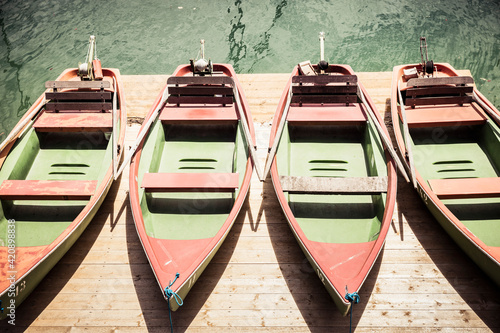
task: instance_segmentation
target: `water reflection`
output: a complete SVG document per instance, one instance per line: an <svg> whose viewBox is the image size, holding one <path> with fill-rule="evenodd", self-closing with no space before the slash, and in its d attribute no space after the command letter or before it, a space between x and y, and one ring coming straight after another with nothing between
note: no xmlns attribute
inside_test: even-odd
<svg viewBox="0 0 500 333"><path fill-rule="evenodd" d="M235 3L235 9L228 8L229 13L233 12L235 15L233 19L231 19L231 30L228 37L230 46L229 55L228 57L232 63L234 68L236 72L240 72L240 61L246 57L246 51L247 47L244 40L245 24L242 23L243 13L242 4L242 0L237 0Z"/></svg>
<svg viewBox="0 0 500 333"><path fill-rule="evenodd" d="M3 103L5 103L10 106L9 100L15 101L20 103L15 114L18 117L14 119L13 113L9 112L6 114L2 113L2 125L7 122L7 128L14 127L9 123L15 123L15 121L23 115L32 103L28 95L26 97L21 89L20 78L20 71L23 64L19 64L12 60L11 53L12 48L6 33L4 18L4 12L0 8L0 26L3 44L5 45L5 50L6 54L4 58L9 67L4 69L4 73L10 73L4 76L5 82L2 83L10 89L8 90L19 92L18 96L15 96L7 98L2 98ZM6 137L6 135L4 126L1 126L0 138ZM11 79L10 71L14 71L14 78Z"/></svg>
<svg viewBox="0 0 500 333"><path fill-rule="evenodd" d="M212 2L201 0L146 0L139 2L98 1L70 2L25 0L21 2L10 0L0 0L1 33L0 44L0 132L10 130L20 116L43 91L43 81L55 79L59 73L83 60L89 34L97 33L98 54L105 66L119 68L122 74L170 74L180 63L185 63L197 53L200 38L206 39L207 55L215 62L226 62L232 64L237 73L288 73L299 61L310 60L315 64L319 59L318 31L326 31L325 56L329 62L349 64L356 71L391 71L395 65L420 62L418 42L420 36L426 36L429 43L429 55L435 62L447 62L459 69L470 69L478 87L495 105L500 106L500 3L496 0L417 1L403 0L358 1L340 0L335 1L313 0L306 2L279 0L256 1L230 0Z"/></svg>

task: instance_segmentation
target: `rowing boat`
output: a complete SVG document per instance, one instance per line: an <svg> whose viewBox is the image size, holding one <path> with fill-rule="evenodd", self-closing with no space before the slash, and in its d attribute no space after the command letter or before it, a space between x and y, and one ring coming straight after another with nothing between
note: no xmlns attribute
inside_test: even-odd
<svg viewBox="0 0 500 333"><path fill-rule="evenodd" d="M270 137L271 144L278 140L277 151L271 165L271 176L276 194L293 233L308 260L331 296L342 315L346 315L352 303L346 298L348 293L358 293L383 247L393 214L397 184L397 178L392 159L385 150L381 135L388 135L384 122L367 93L349 65L329 65L324 74L305 75L299 64L293 71L284 90L276 111ZM361 102L358 98L358 93L365 98L367 104ZM320 72L316 64L311 71ZM377 126L383 130L382 134L378 132Z"/></svg>
<svg viewBox="0 0 500 333"><path fill-rule="evenodd" d="M140 131L148 131L139 143L130 165L130 200L134 221L139 237L159 285L171 309L175 311L182 302L170 302L170 296L176 295L183 299L203 272L228 234L242 206L249 189L253 165L249 154L252 144L247 144L243 126L248 125L251 141L255 141L252 119L245 97L232 66L225 64L213 64L213 75L193 75L193 65L181 65L175 70L150 110Z"/></svg>
<svg viewBox="0 0 500 333"><path fill-rule="evenodd" d="M0 307L4 308L1 318L12 315L12 303L16 308L31 293L43 278L77 240L97 212L112 184L114 167L120 158L125 136L126 116L124 95L119 69L98 68L101 80L82 80L80 68L67 69L54 81L46 82L46 90L22 118L3 144L0 156L0 266Z"/></svg>
<svg viewBox="0 0 500 333"><path fill-rule="evenodd" d="M407 167L415 181L415 187L426 206L444 229L472 260L500 286L500 154L500 113L474 86L474 79L469 76L462 76L450 65L446 63L435 64L423 62L423 64L411 64L394 67L392 81L391 104L392 119L397 144Z"/></svg>

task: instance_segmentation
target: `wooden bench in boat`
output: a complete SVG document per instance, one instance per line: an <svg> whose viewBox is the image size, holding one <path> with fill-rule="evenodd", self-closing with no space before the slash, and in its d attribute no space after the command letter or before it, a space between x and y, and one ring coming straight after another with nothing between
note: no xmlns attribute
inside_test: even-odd
<svg viewBox="0 0 500 333"><path fill-rule="evenodd" d="M60 181L38 180L4 180L0 187L0 198L7 200L88 200L95 192L97 185L97 180L87 181Z"/></svg>
<svg viewBox="0 0 500 333"><path fill-rule="evenodd" d="M160 114L159 119L164 123L183 123L195 121L200 121L204 122L209 121L212 123L222 124L229 123L236 123L238 119L234 106L218 107L213 106L201 108L191 107L179 107L168 105L163 108Z"/></svg>
<svg viewBox="0 0 500 333"><path fill-rule="evenodd" d="M316 107L305 107L291 106L288 113L287 120L290 124L297 125L321 125L325 124L334 125L361 125L366 123L367 117L360 104L352 104L348 106L343 105Z"/></svg>
<svg viewBox="0 0 500 333"><path fill-rule="evenodd" d="M343 194L378 194L387 192L388 186L388 177L353 177L347 178L325 177L286 176L280 176L280 181L282 189L285 192L301 194L326 194L330 193Z"/></svg>
<svg viewBox="0 0 500 333"><path fill-rule="evenodd" d="M33 126L37 132L112 132L113 128L112 123L112 113L57 113L43 112L34 123Z"/></svg>
<svg viewBox="0 0 500 333"><path fill-rule="evenodd" d="M472 103L473 99L472 95L473 89L473 78L466 76L457 76L453 77L421 78L416 78L408 80L407 84L405 105L411 106L411 109L406 109L406 115L409 128L444 126L475 125L483 124L487 121L487 117L483 114L482 110Z"/></svg>
<svg viewBox="0 0 500 333"><path fill-rule="evenodd" d="M141 188L144 188L146 192L232 192L239 187L239 173L145 173L141 184Z"/></svg>
<svg viewBox="0 0 500 333"><path fill-rule="evenodd" d="M56 112L66 110L99 110L103 112L112 109L112 104L110 100L113 94L109 91L104 91L105 88L110 88L111 85L109 81L46 81L45 87L54 91L50 92L46 92L46 99L51 101L45 105L46 110L54 111ZM79 89L76 91L58 91L58 89ZM100 89L98 90L91 90L93 89Z"/></svg>
<svg viewBox="0 0 500 333"><path fill-rule="evenodd" d="M413 109L405 109L408 126L410 128L427 127L448 126L471 125L479 125L484 123L487 121L487 117L483 113L475 104L473 104L462 106L448 106L444 107L440 106L432 106Z"/></svg>
<svg viewBox="0 0 500 333"><path fill-rule="evenodd" d="M47 81L44 87L54 90L46 92L45 97L49 102L45 105L45 110L36 120L33 126L38 132L110 132L113 130L112 121L112 114L109 112L113 107L111 100L113 92L103 90L111 87L110 81ZM61 89L77 89L79 90L62 91L58 91ZM93 111L102 111L100 112L91 112Z"/></svg>
<svg viewBox="0 0 500 333"><path fill-rule="evenodd" d="M297 75L292 78L292 94L291 105L287 116L287 120L290 124L299 125L321 125L325 124L334 125L360 125L366 123L367 117L361 106L358 102L357 93L358 89L357 82L357 76L353 75Z"/></svg>
<svg viewBox="0 0 500 333"><path fill-rule="evenodd" d="M444 199L475 198L479 198L500 197L500 177L494 177L492 178L471 178L449 179L431 179L428 181L430 186L433 191L439 198Z"/></svg>
<svg viewBox="0 0 500 333"><path fill-rule="evenodd" d="M168 90L169 96L167 100L167 104L175 104L178 106L181 104L222 104L223 106L233 104L233 98L234 94L233 89L234 85L234 81L231 77L223 76L198 76L182 77L172 76L167 79Z"/></svg>
<svg viewBox="0 0 500 333"><path fill-rule="evenodd" d="M419 105L457 104L462 105L466 103L472 103L473 99L472 94L473 90L473 86L467 84L473 84L474 82L472 77L455 76L455 77L423 78L416 78L408 80L407 84L405 105L410 106L414 108Z"/></svg>
<svg viewBox="0 0 500 333"><path fill-rule="evenodd" d="M305 104L325 104L344 103L347 105L358 102L357 91L357 75L298 75L293 77L292 78L292 98L291 103L300 105Z"/></svg>

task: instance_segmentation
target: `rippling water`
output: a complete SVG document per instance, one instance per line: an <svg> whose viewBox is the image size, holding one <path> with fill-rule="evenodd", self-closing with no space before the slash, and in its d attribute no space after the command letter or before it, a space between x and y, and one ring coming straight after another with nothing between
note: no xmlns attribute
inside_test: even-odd
<svg viewBox="0 0 500 333"><path fill-rule="evenodd" d="M0 0L0 139L4 138L22 115L43 91L44 81L55 79L65 68L74 67L85 58L89 35L96 34L98 55L104 66L120 68L122 74L170 74L180 64L197 55L200 39L206 39L206 54L215 62L231 63L238 73L257 73L290 72L293 66L303 60L319 61L318 31L326 31L325 55L329 62L350 64L355 71L391 71L394 65L420 61L419 36L426 36L429 44L429 57L436 62L448 62L458 69L470 69L479 88L496 106L500 108L500 0L458 0L454 1L398 0L357 1L353 0L324 1L260 0L247 1L237 0L230 1L188 0L96 1L33 0L11 1Z"/></svg>

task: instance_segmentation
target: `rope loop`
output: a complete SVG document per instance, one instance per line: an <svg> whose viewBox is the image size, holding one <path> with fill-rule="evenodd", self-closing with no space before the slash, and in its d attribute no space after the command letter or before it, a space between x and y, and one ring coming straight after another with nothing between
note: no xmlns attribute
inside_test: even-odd
<svg viewBox="0 0 500 333"><path fill-rule="evenodd" d="M170 288L176 281L180 275L179 273L176 273L175 279L171 282L169 282L169 286L165 288L164 293L170 303L170 298L173 296L174 299L178 305L178 306L182 306L183 305L183 301L181 297L175 292Z"/></svg>
<svg viewBox="0 0 500 333"><path fill-rule="evenodd" d="M173 297L179 307L183 305L183 301L181 297L175 292L170 288L175 282L179 277L181 275L177 272L175 278L172 282L169 282L169 285L165 288L164 293L167 298L167 302L169 311L169 317L170 321L171 331L173 333L173 325L171 313L170 303L170 299Z"/></svg>
<svg viewBox="0 0 500 333"><path fill-rule="evenodd" d="M360 297L357 292L352 292L354 293L346 293L345 299L350 302L356 304L358 304L360 300Z"/></svg>
<svg viewBox="0 0 500 333"><path fill-rule="evenodd" d="M360 297L357 292L349 293L348 291L347 284L345 290L346 292L345 299L351 303L350 312L350 325L349 332L352 332L352 319L353 305L359 303L360 299Z"/></svg>

